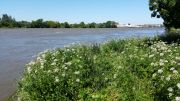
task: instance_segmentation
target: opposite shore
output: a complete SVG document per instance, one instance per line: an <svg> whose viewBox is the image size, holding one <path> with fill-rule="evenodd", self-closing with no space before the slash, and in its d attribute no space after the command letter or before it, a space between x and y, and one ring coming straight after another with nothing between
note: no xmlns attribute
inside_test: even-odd
<svg viewBox="0 0 180 101"><path fill-rule="evenodd" d="M114 28L125 27L129 27L136 28L136 27L140 28L159 27L163 27L163 25L161 24L133 24L129 23L127 24L123 24L118 22L112 21L107 21L102 23L98 23L94 22L88 23L83 22L83 21L79 23L71 23L71 24L67 22L63 22L48 20L50 21L45 21L42 19L38 19L34 21L23 21L25 20L20 21L16 21L15 18L12 17L6 14L3 14L1 18L0 16L0 28Z"/></svg>

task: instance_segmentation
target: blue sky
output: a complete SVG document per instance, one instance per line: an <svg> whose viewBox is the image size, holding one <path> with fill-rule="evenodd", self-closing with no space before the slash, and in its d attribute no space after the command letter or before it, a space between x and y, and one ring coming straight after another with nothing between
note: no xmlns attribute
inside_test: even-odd
<svg viewBox="0 0 180 101"><path fill-rule="evenodd" d="M18 20L25 20L29 21L39 19L37 18L42 18L46 20L53 20L63 22L68 21L66 22L74 23L78 23L82 21L87 22L103 22L109 20L117 21L118 22L122 23L143 24L160 24L163 22L162 19L151 18L151 13L149 10L148 5L148 1L150 0L0 0L0 14L2 14L6 13L12 16Z"/></svg>

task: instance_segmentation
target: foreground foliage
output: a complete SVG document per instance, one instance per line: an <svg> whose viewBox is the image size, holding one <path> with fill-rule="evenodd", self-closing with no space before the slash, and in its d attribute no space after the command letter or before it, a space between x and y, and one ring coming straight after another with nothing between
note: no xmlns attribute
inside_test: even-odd
<svg viewBox="0 0 180 101"><path fill-rule="evenodd" d="M23 101L35 101L33 100L42 101L46 100L55 101L70 101L68 100L77 101L130 101L153 101L151 100L160 101L180 101L180 74L179 76L180 68L180 46L177 44L167 44L161 41L153 41L149 39L142 40L138 40L116 40L110 41L101 45L96 44L91 46L77 45L69 47L62 49L57 49L53 51L46 51L39 54L35 60L26 65L26 69L22 78L19 82L18 87L17 96L18 100Z"/></svg>

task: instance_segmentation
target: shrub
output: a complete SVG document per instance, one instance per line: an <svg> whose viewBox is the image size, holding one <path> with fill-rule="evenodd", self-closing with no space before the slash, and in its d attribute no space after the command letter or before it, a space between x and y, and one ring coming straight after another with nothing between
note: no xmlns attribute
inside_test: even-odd
<svg viewBox="0 0 180 101"><path fill-rule="evenodd" d="M113 40L109 42L99 45L100 44L89 45L91 46L79 45L73 46L62 49L58 49L51 51L46 51L39 54L35 60L26 65L26 69L22 78L18 84L17 96L18 100L23 101L33 101L35 100L40 101L44 100L57 101L87 101L116 101L120 100L124 101L129 100L139 101L166 100L175 100L179 99L180 93L180 77L179 73L180 61L180 47L176 44L166 44L165 42L148 39L133 39L131 40Z"/></svg>
<svg viewBox="0 0 180 101"><path fill-rule="evenodd" d="M164 34L159 36L159 39L163 41L169 43L167 44L176 43L180 43L180 29L173 29L173 28L169 31L168 31Z"/></svg>

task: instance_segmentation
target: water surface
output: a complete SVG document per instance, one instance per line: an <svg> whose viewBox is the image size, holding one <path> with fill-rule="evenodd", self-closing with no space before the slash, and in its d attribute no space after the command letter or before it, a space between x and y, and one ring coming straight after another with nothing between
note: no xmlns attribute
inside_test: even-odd
<svg viewBox="0 0 180 101"><path fill-rule="evenodd" d="M120 39L128 38L132 38L137 37L135 38L144 37L151 37L155 36L164 32L164 28L118 28L116 29L0 29L0 101L4 100L14 92L16 87L16 83L17 81L20 77L24 69L24 65L30 61L37 53L46 49L51 49L59 47L63 47L72 43L84 43L82 44L91 43L100 43L111 39L115 39L122 38Z"/></svg>

